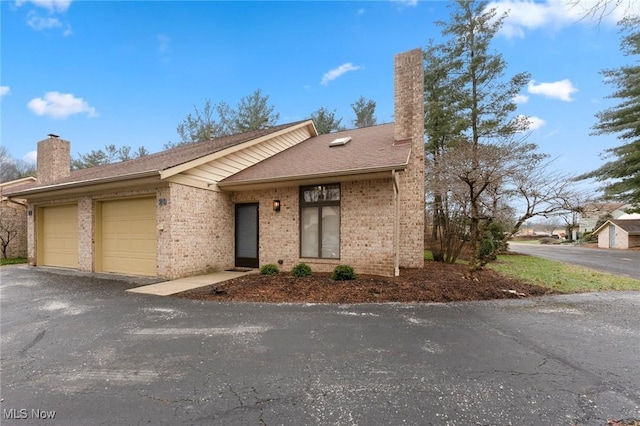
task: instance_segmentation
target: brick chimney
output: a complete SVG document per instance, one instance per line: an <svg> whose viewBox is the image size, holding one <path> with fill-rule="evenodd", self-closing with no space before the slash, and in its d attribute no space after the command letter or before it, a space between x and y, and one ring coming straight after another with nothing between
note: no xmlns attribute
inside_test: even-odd
<svg viewBox="0 0 640 426"><path fill-rule="evenodd" d="M50 183L56 180L66 177L70 175L70 166L71 162L70 151L70 142L65 140L60 139L57 135L49 134L48 138L40 141L37 146L37 179L40 184Z"/></svg>
<svg viewBox="0 0 640 426"><path fill-rule="evenodd" d="M422 49L419 48L395 55L394 84L394 137L396 141L410 140L411 146L411 152L407 168L400 177L399 267L423 267L424 243L425 207L424 196L425 192L424 175L424 114L423 89L424 81L423 54Z"/></svg>

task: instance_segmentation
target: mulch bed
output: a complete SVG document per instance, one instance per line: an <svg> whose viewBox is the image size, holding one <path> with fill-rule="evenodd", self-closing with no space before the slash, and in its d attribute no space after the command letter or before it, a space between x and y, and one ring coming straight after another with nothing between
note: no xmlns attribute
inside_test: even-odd
<svg viewBox="0 0 640 426"><path fill-rule="evenodd" d="M402 269L399 277L383 277L371 275L359 275L356 281L332 281L328 273L314 273L311 277L297 278L287 273L271 276L255 274L249 275L214 285L199 288L180 293L174 296L189 299L219 301L236 301L278 303L339 303L343 304L358 303L411 302L444 302L519 298L558 293L547 288L526 284L513 279L507 278L492 270L482 270L472 279L466 277L467 267L463 265L437 262L425 262L424 268Z"/></svg>

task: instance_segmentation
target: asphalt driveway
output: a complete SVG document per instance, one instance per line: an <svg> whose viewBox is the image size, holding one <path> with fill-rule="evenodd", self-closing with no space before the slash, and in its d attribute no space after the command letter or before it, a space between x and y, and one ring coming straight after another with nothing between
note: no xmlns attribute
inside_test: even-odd
<svg viewBox="0 0 640 426"><path fill-rule="evenodd" d="M640 279L640 251L632 250L623 250L592 248L583 247L564 244L560 245L554 244L547 245L527 244L514 242L510 242L510 250L516 252L537 256L566 263L583 266L610 273Z"/></svg>
<svg viewBox="0 0 640 426"><path fill-rule="evenodd" d="M1 370L0 397L3 424L92 425L180 424L259 425L288 424L385 425L415 424L460 425L605 425L608 419L640 419L640 293L587 294L508 301L440 304L342 305L228 304L124 293L138 283L19 267L0 269Z"/></svg>

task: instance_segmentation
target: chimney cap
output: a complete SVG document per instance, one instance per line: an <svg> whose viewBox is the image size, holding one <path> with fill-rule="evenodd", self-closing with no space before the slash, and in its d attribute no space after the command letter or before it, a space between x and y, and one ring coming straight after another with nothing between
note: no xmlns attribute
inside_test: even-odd
<svg viewBox="0 0 640 426"><path fill-rule="evenodd" d="M50 134L46 135L50 138L59 138L59 135L56 135L52 133L48 133Z"/></svg>

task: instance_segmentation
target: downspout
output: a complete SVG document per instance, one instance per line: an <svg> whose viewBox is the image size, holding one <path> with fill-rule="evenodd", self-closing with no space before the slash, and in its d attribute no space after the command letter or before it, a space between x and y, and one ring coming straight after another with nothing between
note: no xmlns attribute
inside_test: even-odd
<svg viewBox="0 0 640 426"><path fill-rule="evenodd" d="M392 170L392 177L394 193L395 208L394 223L394 236L393 240L394 264L394 276L400 276L399 267L400 246L399 243L399 225L400 211L399 188L398 175L395 170Z"/></svg>

